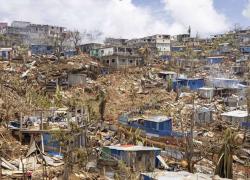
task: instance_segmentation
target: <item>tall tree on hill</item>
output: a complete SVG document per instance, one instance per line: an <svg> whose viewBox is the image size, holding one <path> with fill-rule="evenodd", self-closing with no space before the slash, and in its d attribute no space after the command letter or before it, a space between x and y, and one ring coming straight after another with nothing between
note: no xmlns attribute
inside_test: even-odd
<svg viewBox="0 0 250 180"><path fill-rule="evenodd" d="M77 54L79 54L79 46L81 42L82 38L81 39L81 35L79 31L75 30L75 31L70 32L70 39L72 42L76 51L77 51Z"/></svg>
<svg viewBox="0 0 250 180"><path fill-rule="evenodd" d="M66 42L69 38L69 34L65 32L61 33L56 33L53 38L53 40L54 52L57 58L57 61L60 61L60 58L64 50L64 46Z"/></svg>

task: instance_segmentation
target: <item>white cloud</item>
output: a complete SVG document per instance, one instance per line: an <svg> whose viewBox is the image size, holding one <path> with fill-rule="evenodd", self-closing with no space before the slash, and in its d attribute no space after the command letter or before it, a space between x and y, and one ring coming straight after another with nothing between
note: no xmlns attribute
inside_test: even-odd
<svg viewBox="0 0 250 180"><path fill-rule="evenodd" d="M167 23L157 19L151 13L148 9L137 7L133 4L131 0L69 0L44 0L40 1L28 0L14 0L4 3L5 0L0 0L1 5L0 8L0 16L5 17L5 20L11 21L17 19L30 21L40 23L56 24L71 28L76 28L82 30L86 29L90 31L99 30L103 32L106 36L127 37L143 36L148 34L163 33L167 31Z"/></svg>
<svg viewBox="0 0 250 180"><path fill-rule="evenodd" d="M213 4L213 0L162 0L162 1L165 5L165 9L170 12L169 13L173 19L175 26L182 27L182 28L187 30L189 25L190 25L192 30L194 33L198 32L204 35L204 34L208 34L220 32L224 31L228 29L229 25L225 16L216 11L216 10Z"/></svg>
<svg viewBox="0 0 250 180"><path fill-rule="evenodd" d="M248 0L248 3L244 10L242 11L242 15L250 19L250 0Z"/></svg>
<svg viewBox="0 0 250 180"><path fill-rule="evenodd" d="M132 0L49 0L21 0L13 0L6 2L6 0L0 0L0 21L4 21L21 20L30 21L34 23L53 24L64 26L73 29L86 30L91 31L98 30L103 32L105 36L122 37L128 38L137 37L158 33L169 33L174 34L186 32L188 25L191 25L193 29L203 34L224 31L227 27L226 18L214 9L212 0L161 0L165 3L166 9L166 16L171 16L173 19L173 23L166 22L164 18L160 18L153 14L150 9L145 8L133 5Z"/></svg>

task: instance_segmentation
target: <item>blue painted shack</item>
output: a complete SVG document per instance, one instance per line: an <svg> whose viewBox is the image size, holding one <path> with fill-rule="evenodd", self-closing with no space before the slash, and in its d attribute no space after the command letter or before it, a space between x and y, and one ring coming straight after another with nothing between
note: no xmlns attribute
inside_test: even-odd
<svg viewBox="0 0 250 180"><path fill-rule="evenodd" d="M117 145L113 146L106 146L102 148L101 153L101 158L104 159L110 160L112 158L115 160L120 160L122 161L134 171L152 171L157 167L159 166L159 161L156 157L161 154L161 150L160 148L144 146L128 145Z"/></svg>
<svg viewBox="0 0 250 180"><path fill-rule="evenodd" d="M224 60L224 56L215 56L211 57L207 57L206 60L207 64L215 64L222 63Z"/></svg>
<svg viewBox="0 0 250 180"><path fill-rule="evenodd" d="M12 58L12 54L13 50L12 48L0 48L0 60L10 60Z"/></svg>
<svg viewBox="0 0 250 180"><path fill-rule="evenodd" d="M171 46L171 51L174 52L182 52L186 50L186 47L184 46Z"/></svg>
<svg viewBox="0 0 250 180"><path fill-rule="evenodd" d="M134 118L130 118L129 120L128 116L124 115L119 118L119 122L126 125L130 126L134 128L138 128L142 130L147 134L154 136L172 136L172 118L170 118L166 116L155 116L149 117L143 118L145 117Z"/></svg>
<svg viewBox="0 0 250 180"><path fill-rule="evenodd" d="M30 50L31 48L31 54L36 55L48 55L53 54L54 50L53 46L47 45L31 45Z"/></svg>
<svg viewBox="0 0 250 180"><path fill-rule="evenodd" d="M205 82L203 78L179 78L173 81L173 86L172 86L174 90L175 90L183 88L189 88L191 90L198 90L200 88L205 86Z"/></svg>
<svg viewBox="0 0 250 180"><path fill-rule="evenodd" d="M163 61L170 61L171 59L171 55L163 55L159 58Z"/></svg>
<svg viewBox="0 0 250 180"><path fill-rule="evenodd" d="M246 45L248 46L240 46L240 52L243 53L250 53L250 45Z"/></svg>
<svg viewBox="0 0 250 180"><path fill-rule="evenodd" d="M60 153L61 149L63 149L66 147L61 147L59 141L55 139L54 135L53 137L53 132L45 132L43 133L42 134L43 138L43 142L45 151L49 153L49 154L56 155L61 155ZM75 134L73 141L71 145L74 147L76 147L80 148L85 146L85 138L84 134Z"/></svg>

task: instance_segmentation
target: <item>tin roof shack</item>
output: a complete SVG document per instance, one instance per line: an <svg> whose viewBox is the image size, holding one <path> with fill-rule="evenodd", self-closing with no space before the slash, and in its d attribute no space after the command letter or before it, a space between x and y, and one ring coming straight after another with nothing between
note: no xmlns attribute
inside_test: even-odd
<svg viewBox="0 0 250 180"><path fill-rule="evenodd" d="M212 86L216 88L239 88L240 86L240 84L244 83L240 80L236 79L220 78L213 78L209 80L209 84L210 82Z"/></svg>
<svg viewBox="0 0 250 180"><path fill-rule="evenodd" d="M244 54L250 54L250 45L243 45L245 46L240 46L240 52Z"/></svg>
<svg viewBox="0 0 250 180"><path fill-rule="evenodd" d="M178 78L177 77L177 73L172 71L162 71L158 73L159 78L161 78L165 80L174 79Z"/></svg>
<svg viewBox="0 0 250 180"><path fill-rule="evenodd" d="M239 127L250 129L250 121L249 117L250 118L247 112L248 111L236 110L234 111L226 112L221 114L223 120L230 122L233 125L239 126L237 125L241 126Z"/></svg>
<svg viewBox="0 0 250 180"><path fill-rule="evenodd" d="M175 172L167 171L156 171L158 172L145 173L141 173L140 178L140 180L212 180L212 179L211 175L203 174L199 173L195 174L184 171Z"/></svg>
<svg viewBox="0 0 250 180"><path fill-rule="evenodd" d="M210 87L214 87L215 89L215 94L221 96L225 97L230 96L233 94L242 93L244 93L244 91L246 87L244 84L243 86L244 82L242 81L237 79L219 78L211 78L205 83Z"/></svg>
<svg viewBox="0 0 250 180"><path fill-rule="evenodd" d="M191 90L198 90L200 88L205 86L205 82L203 78L179 78L173 81L173 89L175 90L183 88L187 88Z"/></svg>
<svg viewBox="0 0 250 180"><path fill-rule="evenodd" d="M198 91L200 97L206 99L210 99L210 100L214 97L215 93L215 88L207 87L201 87L203 88L199 88Z"/></svg>
<svg viewBox="0 0 250 180"><path fill-rule="evenodd" d="M13 49L11 48L0 48L0 60L11 60L13 57Z"/></svg>
<svg viewBox="0 0 250 180"><path fill-rule="evenodd" d="M47 45L31 45L31 54L36 55L49 55L53 54L54 50L53 46Z"/></svg>
<svg viewBox="0 0 250 180"><path fill-rule="evenodd" d="M147 135L159 137L162 136L171 136L172 134L172 118L165 116L152 116L150 117L145 117L147 118L142 117L132 118L125 117L119 118L119 122L122 124L124 124L130 126L134 128L138 128L144 131Z"/></svg>
<svg viewBox="0 0 250 180"><path fill-rule="evenodd" d="M223 43L219 44L219 51L221 55L229 54L231 51L232 47L230 43Z"/></svg>
<svg viewBox="0 0 250 180"><path fill-rule="evenodd" d="M87 80L85 79L87 79L87 75L85 74L81 74L77 73L79 74L69 74L68 77L68 82L69 86L72 86L85 85Z"/></svg>
<svg viewBox="0 0 250 180"><path fill-rule="evenodd" d="M209 64L215 64L222 63L224 60L224 56L214 56L212 57L207 57L206 59L206 63Z"/></svg>
<svg viewBox="0 0 250 180"><path fill-rule="evenodd" d="M135 171L147 171L151 172L154 171L155 167L158 167L159 163L157 156L160 155L161 150L160 148L143 146L127 145L118 145L114 146L109 146L103 147L102 152L102 158L110 159L110 157L114 158L116 160L120 160L126 163L126 165L130 167Z"/></svg>

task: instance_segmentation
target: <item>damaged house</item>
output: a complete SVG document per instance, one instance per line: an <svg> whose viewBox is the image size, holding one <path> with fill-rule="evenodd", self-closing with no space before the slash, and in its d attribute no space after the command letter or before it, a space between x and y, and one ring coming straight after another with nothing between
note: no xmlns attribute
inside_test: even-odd
<svg viewBox="0 0 250 180"><path fill-rule="evenodd" d="M179 78L173 81L173 89L175 90L183 88L187 88L191 90L197 90L202 87L205 86L205 82L203 78Z"/></svg>
<svg viewBox="0 0 250 180"><path fill-rule="evenodd" d="M128 47L107 47L103 48L100 48L98 52L98 55L100 60L103 64L103 65L113 69L120 69L124 68L133 67L139 66L143 64L143 60L142 56L139 55L135 49Z"/></svg>
<svg viewBox="0 0 250 180"><path fill-rule="evenodd" d="M130 117L126 114L119 117L119 123L127 127L131 127L135 129L139 129L142 130L143 133L150 137L168 137L166 136L173 137L171 136L178 137L182 137L182 133L177 132L173 131L172 126L172 118L165 116L153 116L143 117L145 116L139 117Z"/></svg>
<svg viewBox="0 0 250 180"><path fill-rule="evenodd" d="M103 44L97 43L87 43L89 44L84 44L79 46L79 48L81 51L82 52L86 53L91 55L91 51L95 49L98 49L104 46Z"/></svg>
<svg viewBox="0 0 250 180"><path fill-rule="evenodd" d="M72 73L68 74L68 85L70 86L85 85L87 81L86 78L87 80L87 76L88 75L79 73L75 74Z"/></svg>
<svg viewBox="0 0 250 180"><path fill-rule="evenodd" d="M160 155L161 150L160 148L143 146L129 145L117 145L113 146L107 146L102 148L101 158L103 159L107 159L108 160L112 158L118 161L122 161L134 171L148 171L152 172L159 164L159 160L157 158L158 155Z"/></svg>
<svg viewBox="0 0 250 180"><path fill-rule="evenodd" d="M207 124L212 122L213 121L213 117L212 115L213 111L209 108L205 107L200 107L196 109L195 122L197 124Z"/></svg>
<svg viewBox="0 0 250 180"><path fill-rule="evenodd" d="M13 49L11 48L0 48L0 60L11 60L13 57Z"/></svg>
<svg viewBox="0 0 250 180"><path fill-rule="evenodd" d="M177 77L177 73L172 71L162 71L158 73L159 78L161 78L165 80L174 79L178 78Z"/></svg>
<svg viewBox="0 0 250 180"><path fill-rule="evenodd" d="M53 54L54 50L53 46L49 45L31 45L30 50L31 48L31 54L34 55L49 55Z"/></svg>
<svg viewBox="0 0 250 180"><path fill-rule="evenodd" d="M248 111L236 110L235 111L231 111L227 112L221 114L223 120L224 120L232 124L232 125L241 126L239 127L250 129L250 125L249 116L247 112Z"/></svg>
<svg viewBox="0 0 250 180"><path fill-rule="evenodd" d="M200 97L206 99L212 99L214 97L215 93L215 88L209 87L201 87L203 88L199 88L198 91Z"/></svg>
<svg viewBox="0 0 250 180"><path fill-rule="evenodd" d="M214 87L215 89L216 94L220 95L221 96L230 96L234 93L243 93L246 86L245 86L243 81L238 79L219 78L211 78L205 83L210 87Z"/></svg>
<svg viewBox="0 0 250 180"><path fill-rule="evenodd" d="M222 63L224 60L224 56L213 56L211 57L207 57L206 59L206 63L209 64L215 64Z"/></svg>
<svg viewBox="0 0 250 180"><path fill-rule="evenodd" d="M170 39L170 35L160 34L156 34L158 35L154 35L141 38L137 39L133 39L129 40L126 42L127 46L136 48L137 49L147 46L151 49L152 53L159 56L168 55L170 54L171 48L170 43L171 45Z"/></svg>

